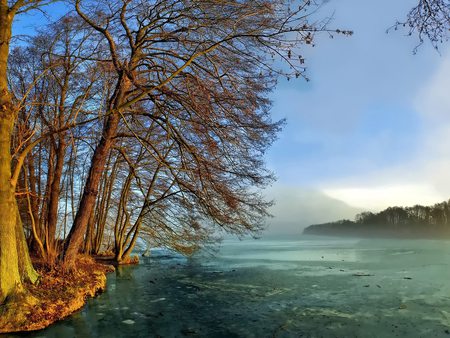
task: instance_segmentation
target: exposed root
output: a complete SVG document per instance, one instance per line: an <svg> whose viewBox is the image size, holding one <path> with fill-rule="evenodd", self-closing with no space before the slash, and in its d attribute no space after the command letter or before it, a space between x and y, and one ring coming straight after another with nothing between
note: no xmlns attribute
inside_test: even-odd
<svg viewBox="0 0 450 338"><path fill-rule="evenodd" d="M139 257L136 255L129 256L121 259L122 260L116 260L118 259L113 256L115 255L100 254L94 257L97 261L102 262L113 265L113 266L130 265L135 265L139 264Z"/></svg>

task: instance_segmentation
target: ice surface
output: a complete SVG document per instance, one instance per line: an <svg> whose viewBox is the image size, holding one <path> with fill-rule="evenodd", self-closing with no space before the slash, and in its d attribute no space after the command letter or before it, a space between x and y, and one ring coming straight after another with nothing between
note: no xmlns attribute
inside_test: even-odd
<svg viewBox="0 0 450 338"><path fill-rule="evenodd" d="M109 276L107 292L90 301L83 310L66 320L31 336L64 337L317 337L450 337L450 241L418 240L342 239L318 237L304 237L296 241L225 241L217 256L205 255L187 259L166 251L152 252L151 257L141 259L140 266L119 268L115 274Z"/></svg>

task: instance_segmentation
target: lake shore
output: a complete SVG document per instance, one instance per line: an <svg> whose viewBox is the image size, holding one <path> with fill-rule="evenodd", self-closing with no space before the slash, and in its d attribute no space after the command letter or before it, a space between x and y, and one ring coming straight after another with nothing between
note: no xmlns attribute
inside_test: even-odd
<svg viewBox="0 0 450 338"><path fill-rule="evenodd" d="M85 305L87 298L94 297L106 289L106 274L114 271L114 267L104 264L86 256L79 259L77 263L77 270L69 273L57 268L49 269L38 263L34 263L40 276L39 283L27 286L27 292L18 294L11 300L0 306L0 333L6 333L32 331L43 329L60 320L64 319L80 309Z"/></svg>

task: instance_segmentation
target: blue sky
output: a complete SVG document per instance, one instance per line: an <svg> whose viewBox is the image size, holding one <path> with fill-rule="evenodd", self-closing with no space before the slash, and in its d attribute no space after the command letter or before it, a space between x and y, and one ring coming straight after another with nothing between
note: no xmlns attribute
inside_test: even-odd
<svg viewBox="0 0 450 338"><path fill-rule="evenodd" d="M319 37L315 47L303 50L308 68L309 83L299 80L281 81L272 96L274 101L273 114L275 118L287 118L287 126L267 155L270 168L276 172L278 180L267 193L279 203L273 210L276 217L274 223L288 211L282 205L296 199L302 202L304 190L324 194L317 216L318 221L333 220L327 214L328 202L334 203L337 198L350 206L370 210L379 210L394 205L432 204L450 198L450 44L443 45L439 54L426 42L413 56L413 49L418 43L417 37L406 37L407 31L385 31L398 19L402 19L417 1L391 1L331 0L321 10L320 15L334 14L333 26L355 31L353 37ZM297 210L292 209L292 219L300 220L305 210L299 203ZM340 216L352 218L353 209L349 209Z"/></svg>

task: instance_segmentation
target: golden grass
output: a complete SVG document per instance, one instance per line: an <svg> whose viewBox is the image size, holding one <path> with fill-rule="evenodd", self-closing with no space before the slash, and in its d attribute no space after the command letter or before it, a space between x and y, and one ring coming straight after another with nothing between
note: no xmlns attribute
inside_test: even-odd
<svg viewBox="0 0 450 338"><path fill-rule="evenodd" d="M77 261L76 270L69 272L57 267L49 269L35 261L35 265L41 277L38 284L34 285L26 285L26 291L18 293L9 299L5 304L0 306L0 333L40 330L46 327L57 321L65 318L83 307L88 297L93 297L100 292L104 291L106 287L106 273L113 271L113 267L98 263L90 257L81 255Z"/></svg>

